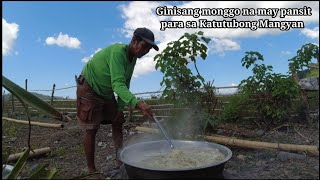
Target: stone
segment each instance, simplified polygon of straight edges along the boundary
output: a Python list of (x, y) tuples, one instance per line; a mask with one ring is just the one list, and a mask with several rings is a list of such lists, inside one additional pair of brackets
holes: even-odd
[(261, 166), (265, 165), (265, 162), (260, 160), (256, 162), (256, 166)]
[(2, 174), (2, 178), (5, 179), (4, 177), (8, 176), (11, 172), (13, 170), (14, 166), (8, 165), (8, 164), (4, 166), (3, 164)]
[(146, 127), (150, 126), (149, 122), (145, 122), (141, 125)]
[(280, 159), (282, 161), (286, 161), (290, 159), (293, 159), (304, 160), (308, 157), (305, 155), (294, 153), (287, 152), (281, 151), (280, 151), (277, 156), (279, 160)]
[(103, 142), (99, 142), (98, 145), (99, 147), (102, 146)]
[(309, 78), (304, 78), (300, 80), (298, 84), (299, 84), (301, 89), (306, 90), (319, 90), (319, 78), (317, 77), (307, 77)]
[(319, 165), (317, 166), (315, 166), (314, 168), (318, 173), (319, 171)]
[(13, 138), (9, 138), (5, 139), (5, 143), (14, 143), (16, 141), (17, 137), (11, 137)]
[(30, 172), (32, 172), (36, 170), (39, 166), (39, 164), (37, 164), (33, 165), (30, 169)]
[(112, 155), (108, 155), (110, 156), (107, 156), (106, 160), (109, 161), (113, 159)]
[(221, 134), (225, 131), (222, 129), (218, 129), (217, 132), (217, 134)]
[(266, 160), (271, 158), (274, 156), (269, 152), (263, 151), (259, 151), (255, 153), (255, 157), (258, 159), (262, 160)]
[(111, 137), (112, 137), (112, 133), (110, 133), (106, 136)]
[(244, 161), (245, 160), (245, 156), (240, 154), (240, 155), (237, 156), (238, 159)]
[(260, 129), (261, 130), (258, 130), (255, 132), (257, 136), (263, 136), (265, 133), (265, 131)]
[(125, 128), (123, 131), (123, 134), (128, 134), (128, 132)]

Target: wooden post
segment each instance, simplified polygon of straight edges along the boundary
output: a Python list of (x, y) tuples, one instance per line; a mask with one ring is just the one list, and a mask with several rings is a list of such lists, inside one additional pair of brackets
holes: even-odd
[[(25, 89), (27, 92), (27, 79), (25, 79)], [(28, 111), (29, 109), (28, 108), (28, 104), (25, 104), (27, 109)]]
[(51, 105), (53, 105), (53, 100), (55, 87), (55, 84), (53, 84), (52, 94), (51, 99)]
[(27, 81), (29, 80), (25, 79), (25, 90), (27, 90)]
[(132, 109), (131, 105), (128, 106), (129, 110), (129, 122), (133, 122), (132, 121), (133, 107)]
[(13, 118), (14, 110), (14, 95), (11, 93), (12, 107), (12, 112), (11, 113)]
[(2, 117), (3, 115), (3, 110), (5, 105), (4, 105), (5, 91), (4, 89), (2, 96)]

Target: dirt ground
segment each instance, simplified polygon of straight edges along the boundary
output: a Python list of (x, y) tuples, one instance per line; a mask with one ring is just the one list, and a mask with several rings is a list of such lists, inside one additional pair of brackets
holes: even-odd
[[(231, 149), (233, 154), (230, 160), (226, 162), (223, 175), (225, 179), (319, 179), (319, 157), (299, 153), (298, 158), (288, 158), (284, 155), (281, 156), (282, 151), (276, 150), (261, 150), (245, 149), (227, 146)], [(25, 167), (20, 175), (22, 177), (28, 177), (30, 170), (41, 164), (48, 163), (60, 170), (57, 177), (59, 179), (68, 179), (81, 176), (86, 174), (86, 163), (82, 143), (82, 134), (75, 120), (64, 124), (64, 129), (59, 129), (47, 128), (32, 126), (31, 139), (31, 147), (34, 149), (46, 147), (51, 147), (51, 152), (45, 155), (35, 157), (28, 160)], [(231, 124), (226, 124), (219, 127), (217, 131), (211, 133), (227, 136), (232, 136), (248, 140), (293, 144), (314, 145), (319, 146), (319, 129), (314, 125), (309, 126), (300, 124), (292, 124), (289, 126), (284, 126), (267, 132), (259, 130), (259, 128), (250, 126), (242, 126)], [(118, 177), (108, 177), (109, 173), (114, 167), (113, 160), (115, 156), (112, 143), (110, 125), (103, 125), (98, 132), (96, 140), (96, 152), (95, 157), (97, 169), (102, 172), (110, 179), (115, 179)], [(2, 148), (10, 146), (13, 152), (21, 152), (27, 146), (28, 134), (28, 126), (9, 122), (3, 120), (2, 143)], [(125, 123), (124, 138), (125, 144), (128, 144), (132, 138), (143, 135), (134, 130), (135, 127), (142, 124), (142, 122)], [(58, 123), (62, 123), (56, 120), (48, 120), (44, 122)], [(15, 128), (13, 130), (7, 127)], [(14, 165), (11, 161), (9, 164)]]

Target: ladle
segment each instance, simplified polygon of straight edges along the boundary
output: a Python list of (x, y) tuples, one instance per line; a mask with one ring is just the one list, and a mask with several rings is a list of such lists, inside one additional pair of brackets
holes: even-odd
[(171, 141), (168, 137), (166, 133), (161, 125), (153, 113), (152, 119), (153, 118), (156, 123), (163, 134), (168, 142), (171, 148), (173, 149), (174, 147)]

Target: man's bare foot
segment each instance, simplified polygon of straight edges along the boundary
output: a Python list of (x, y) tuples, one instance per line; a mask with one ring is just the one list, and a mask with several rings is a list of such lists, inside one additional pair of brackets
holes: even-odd
[(123, 165), (123, 162), (120, 160), (116, 159), (114, 162), (115, 165), (114, 169), (118, 169), (122, 166), (120, 165)]
[(106, 179), (105, 175), (102, 173), (98, 173), (96, 172), (92, 174), (87, 174), (89, 175), (85, 178), (90, 179), (94, 179), (101, 180)]
[(91, 174), (96, 172), (96, 169), (88, 168), (88, 174)]

